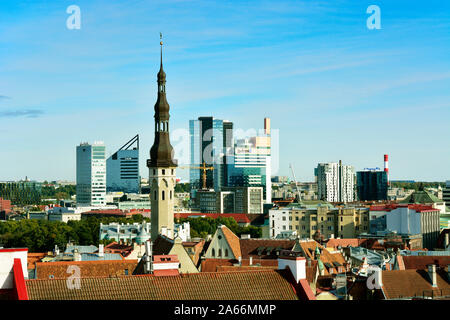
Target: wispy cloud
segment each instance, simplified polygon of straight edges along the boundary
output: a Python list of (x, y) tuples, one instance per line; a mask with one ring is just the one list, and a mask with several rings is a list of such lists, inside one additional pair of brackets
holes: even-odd
[(0, 100), (4, 100), (11, 99), (9, 96), (1, 95), (0, 96)]
[(0, 114), (0, 118), (15, 118), (19, 117), (32, 118), (37, 118), (44, 114), (44, 110), (34, 109), (25, 109), (21, 110), (11, 110), (1, 111)]

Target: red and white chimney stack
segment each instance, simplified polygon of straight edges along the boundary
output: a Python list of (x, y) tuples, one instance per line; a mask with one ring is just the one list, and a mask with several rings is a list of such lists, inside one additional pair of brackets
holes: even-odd
[(388, 156), (386, 153), (384, 156), (384, 170), (386, 173), (387, 177), (388, 185), (390, 184), (389, 175), (388, 157)]

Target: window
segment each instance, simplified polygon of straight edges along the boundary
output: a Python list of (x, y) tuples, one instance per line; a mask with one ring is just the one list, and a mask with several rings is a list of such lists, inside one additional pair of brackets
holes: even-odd
[(172, 199), (172, 191), (170, 191), (170, 199)]
[(301, 219), (303, 221), (305, 221), (305, 217), (303, 215)]
[(343, 231), (343, 226), (341, 226), (341, 231)]
[(225, 249), (225, 257), (228, 257), (228, 249)]
[(302, 229), (303, 230), (305, 230), (305, 226), (303, 224)]
[(299, 217), (297, 215), (295, 218), (296, 221), (299, 221)]
[(125, 275), (128, 275), (128, 269), (125, 269), (124, 272)]
[(215, 257), (215, 249), (213, 248), (211, 253), (212, 257)]
[(165, 169), (162, 169), (162, 175), (165, 175)]
[(157, 170), (153, 169), (153, 175), (156, 175), (156, 171)]
[(222, 255), (222, 249), (218, 249), (218, 257), (221, 257)]
[(154, 194), (154, 200), (157, 200), (157, 192), (155, 189)]
[(286, 217), (284, 215), (282, 218), (282, 221), (286, 221)]
[(165, 192), (163, 189), (162, 194), (162, 200), (165, 200)]
[(324, 217), (321, 217), (321, 221), (324, 221)]

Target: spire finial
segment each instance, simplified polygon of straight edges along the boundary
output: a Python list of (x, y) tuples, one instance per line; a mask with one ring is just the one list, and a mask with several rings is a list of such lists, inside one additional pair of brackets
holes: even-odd
[(162, 34), (160, 31), (160, 39), (161, 53), (161, 68), (162, 66), (162, 49), (163, 43), (162, 38)]

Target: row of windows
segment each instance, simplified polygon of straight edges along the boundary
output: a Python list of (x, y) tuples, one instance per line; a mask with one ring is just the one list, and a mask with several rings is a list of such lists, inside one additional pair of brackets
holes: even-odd
[[(165, 192), (166, 191), (162, 190), (161, 195), (161, 200), (165, 200)], [(154, 194), (154, 200), (157, 200), (157, 192), (155, 189)], [(170, 191), (170, 199), (172, 199), (173, 195), (172, 196), (172, 191)]]
[[(222, 249), (218, 249), (217, 257), (222, 257)], [(212, 257), (213, 257), (217, 256), (215, 255), (216, 253), (214, 247), (211, 252)], [(228, 249), (225, 249), (225, 253), (224, 257), (228, 257), (229, 251), (228, 253)]]

